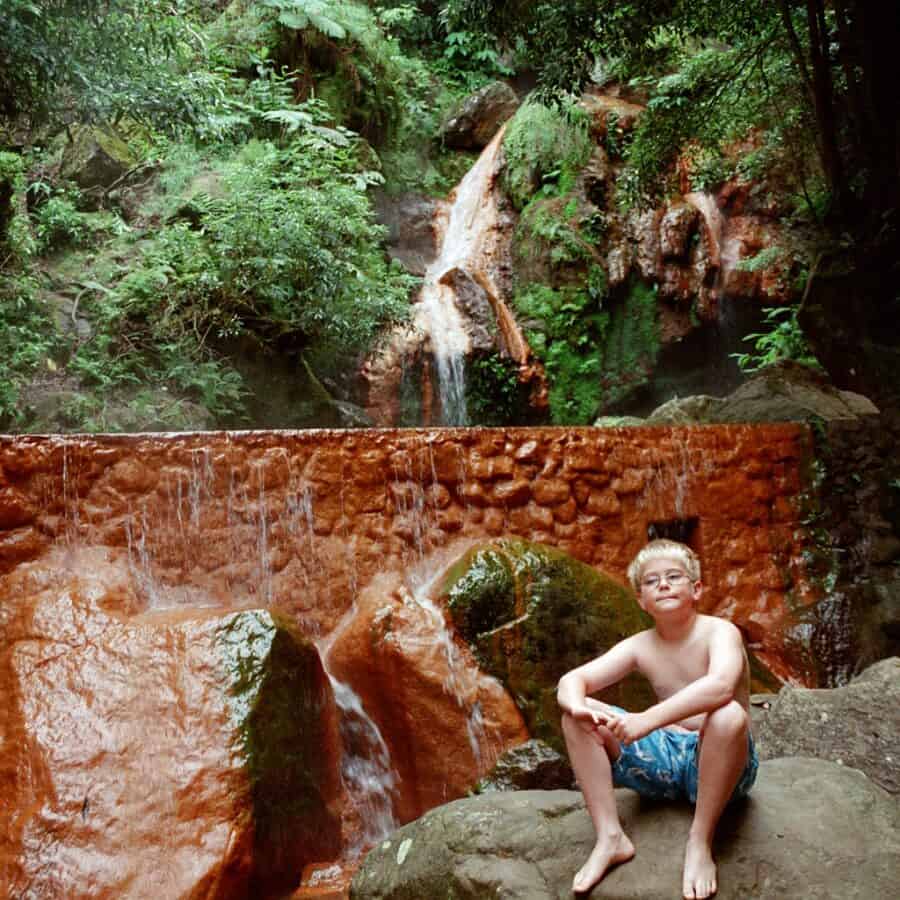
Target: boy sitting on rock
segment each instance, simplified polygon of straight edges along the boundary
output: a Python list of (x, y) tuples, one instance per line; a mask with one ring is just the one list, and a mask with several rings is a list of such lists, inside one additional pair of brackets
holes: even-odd
[[(755, 780), (758, 762), (749, 733), (749, 666), (739, 630), (727, 621), (696, 612), (702, 588), (699, 559), (688, 546), (672, 541), (658, 539), (644, 546), (627, 571), (642, 608), (654, 619), (654, 627), (621, 641), (603, 655), (565, 674), (558, 684), (558, 702), (562, 710), (562, 725), (569, 755), (597, 834), (595, 847), (572, 881), (575, 892), (589, 891), (613, 865), (630, 860), (636, 851), (619, 823), (613, 786), (627, 786), (646, 796), (671, 799), (686, 798), (696, 805), (685, 853), (683, 888), (684, 898), (708, 898), (717, 891), (716, 870), (711, 848), (715, 827), (727, 803), (746, 794)], [(616, 683), (636, 669), (647, 677), (660, 701), (644, 712), (632, 714), (587, 696)]]

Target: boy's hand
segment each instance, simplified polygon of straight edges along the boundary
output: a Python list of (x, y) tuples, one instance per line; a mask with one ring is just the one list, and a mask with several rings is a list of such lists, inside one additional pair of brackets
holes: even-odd
[(607, 724), (609, 716), (604, 712), (595, 708), (590, 707), (585, 704), (574, 705), (567, 710), (575, 719), (585, 721), (597, 725), (603, 725)]
[(609, 716), (606, 724), (615, 737), (624, 744), (628, 745), (647, 735), (654, 729), (653, 725), (643, 713), (627, 713), (619, 716)]

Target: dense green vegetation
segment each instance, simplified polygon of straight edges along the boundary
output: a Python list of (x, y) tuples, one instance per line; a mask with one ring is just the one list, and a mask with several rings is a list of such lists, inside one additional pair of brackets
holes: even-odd
[[(361, 3), (290, 2), (233, 3), (223, 12), (207, 2), (147, 3), (62, 2), (43, 6), (18, 1), (3, 6), (0, 79), (5, 99), (0, 136), (11, 147), (25, 133), (27, 145), (0, 155), (0, 286), (2, 335), (0, 419), (8, 425), (28, 426), (31, 413), (19, 392), (25, 384), (56, 379), (66, 398), (63, 417), (72, 427), (129, 428), (136, 419), (169, 427), (189, 426), (195, 400), (217, 421), (241, 423), (248, 397), (229, 355), (235, 347), (304, 358), (321, 376), (339, 378), (386, 326), (406, 316), (413, 278), (386, 261), (382, 229), (374, 223), (370, 188), (392, 178), (399, 185), (425, 161), (430, 189), (445, 194), (458, 173), (441, 174), (441, 154), (421, 145), (421, 134), (435, 133), (442, 109), (479, 79), (465, 64), (456, 80), (439, 81), (422, 56), (406, 56), (391, 32), (410, 37), (410, 8), (373, 8)], [(97, 146), (127, 172), (116, 192), (74, 182)], [(75, 303), (77, 315), (90, 322), (90, 335), (52, 327)], [(430, 51), (437, 69), (449, 67), (437, 46)]]
[[(537, 88), (507, 127), (501, 185), (519, 218), (514, 241), (513, 304), (548, 378), (552, 421), (578, 424), (622, 403), (650, 377), (660, 347), (654, 285), (637, 279), (608, 289), (609, 211), (658, 201), (681, 189), (713, 190), (728, 180), (766, 182), (790, 226), (785, 245), (759, 252), (756, 265), (794, 258), (803, 277), (820, 278), (829, 254), (852, 254), (851, 271), (877, 246), (884, 306), (889, 313), (897, 256), (884, 251), (896, 238), (896, 136), (887, 124), (897, 63), (883, 42), (896, 15), (871, 2), (684, 3), (431, 0), (53, 0), (5, 0), (0, 12), (0, 426), (106, 429), (251, 423), (246, 361), (272, 359), (312, 380), (320, 397), (350, 398), (352, 375), (388, 328), (406, 318), (416, 280), (384, 253), (385, 231), (374, 220), (374, 191), (445, 196), (472, 163), (472, 154), (448, 150), (439, 139), (441, 123), (465, 95), (499, 77), (536, 78)], [(469, 399), (474, 421), (492, 424), (520, 420), (525, 404), (514, 364), (489, 354), (470, 367)], [(814, 361), (804, 327), (820, 342), (828, 321), (805, 310), (773, 313), (740, 363), (748, 370), (785, 357)], [(574, 96), (589, 81), (623, 85), (647, 107), (635, 127), (619, 128), (613, 111), (601, 134)], [(598, 140), (617, 170), (602, 201), (584, 184), (585, 168), (597, 155)]]
[[(591, 78), (624, 80), (646, 89), (648, 108), (624, 150), (627, 165), (620, 198), (629, 203), (650, 201), (663, 195), (675, 185), (675, 159), (693, 146), (695, 159), (690, 174), (695, 188), (715, 187), (731, 174), (779, 176), (781, 197), (794, 196), (797, 215), (817, 227), (804, 235), (812, 284), (796, 320), (836, 383), (897, 403), (895, 370), (900, 363), (900, 267), (898, 263), (900, 194), (895, 86), (900, 80), (900, 63), (892, 37), (900, 31), (900, 7), (871, 0), (783, 0), (735, 4), (721, 0), (663, 3), (652, 0), (576, 0), (567, 4), (544, 0), (449, 0), (447, 18), (495, 41), (534, 68), (545, 97), (578, 90)], [(862, 354), (845, 353), (848, 342), (865, 349)]]

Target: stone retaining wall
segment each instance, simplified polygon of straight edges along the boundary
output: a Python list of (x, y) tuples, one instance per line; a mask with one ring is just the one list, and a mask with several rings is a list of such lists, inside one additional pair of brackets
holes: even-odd
[(423, 582), (447, 559), (474, 539), (511, 534), (553, 545), (620, 578), (653, 524), (686, 535), (705, 563), (703, 609), (735, 620), (764, 661), (782, 678), (803, 677), (785, 650), (797, 608), (813, 603), (817, 594), (804, 575), (804, 472), (812, 446), (805, 426), (786, 425), (608, 429), (468, 429), (263, 432), (104, 436), (0, 436), (0, 574), (58, 544), (104, 546), (126, 557), (140, 594), (149, 608), (178, 605), (271, 606), (287, 609), (314, 636), (330, 631), (376, 572), (405, 571), (413, 583)]

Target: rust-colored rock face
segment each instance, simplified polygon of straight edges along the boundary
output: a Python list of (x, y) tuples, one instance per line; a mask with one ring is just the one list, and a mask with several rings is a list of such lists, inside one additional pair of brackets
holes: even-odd
[[(139, 603), (124, 552), (99, 548), (73, 550), (58, 546), (39, 562), (26, 563), (0, 581), (3, 611), (0, 627), (0, 683), (4, 699), (0, 731), (0, 774), (4, 803), (0, 818), (0, 881), (4, 896), (85, 898), (118, 897), (241, 896), (294, 882), (302, 865), (340, 848), (340, 788), (333, 702), (315, 648), (289, 638), (288, 659), (258, 645), (277, 635), (267, 614), (224, 614), (219, 610), (178, 610), (134, 615)], [(259, 745), (287, 750), (272, 734), (274, 721), (294, 737), (289, 748), (307, 763), (301, 771), (280, 764), (273, 769)], [(295, 803), (272, 817), (266, 808), (275, 787), (291, 789)], [(286, 678), (293, 681), (292, 710), (282, 716), (272, 684)], [(243, 640), (232, 647), (229, 636), (249, 629), (258, 646)]]
[(397, 775), (396, 811), (400, 821), (409, 821), (437, 805), (465, 795), (477, 778), (491, 769), (501, 751), (528, 740), (528, 731), (514, 702), (497, 681), (480, 673), (467, 648), (454, 640), (443, 614), (421, 591), (418, 602), (396, 575), (378, 576), (360, 598), (358, 611), (336, 638), (328, 664), (338, 677), (356, 686), (368, 714), (379, 724)]
[[(626, 567), (653, 527), (686, 536), (704, 560), (704, 610), (735, 620), (767, 666), (783, 679), (801, 681), (795, 611), (817, 599), (803, 565), (803, 468), (811, 447), (805, 427), (777, 425), (687, 428), (374, 431), (0, 438), (0, 771), (5, 805), (0, 816), (0, 877), (13, 895), (85, 897), (199, 896), (228, 898), (285, 894), (300, 878), (373, 839), (371, 800), (357, 797), (354, 779), (382, 783), (379, 817), (398, 824), (466, 791), (505, 750), (527, 737), (520, 712), (497, 683), (478, 674), (466, 648), (446, 631), (443, 611), (429, 603), (425, 584), (478, 539), (515, 535), (550, 545), (623, 581)], [(347, 767), (359, 742), (379, 745), (384, 771), (361, 775)], [(310, 714), (284, 730), (277, 714), (296, 695)], [(365, 742), (346, 729), (352, 699), (367, 720)], [(273, 626), (269, 611), (286, 616), (306, 639)], [(245, 671), (259, 672), (259, 690), (239, 689)], [(287, 780), (277, 774), (277, 761), (292, 758)]]

